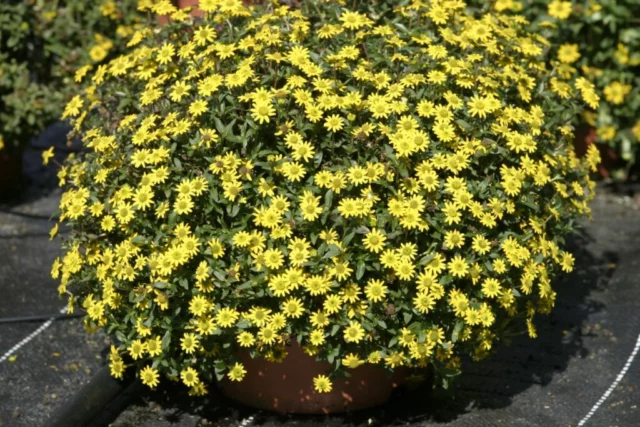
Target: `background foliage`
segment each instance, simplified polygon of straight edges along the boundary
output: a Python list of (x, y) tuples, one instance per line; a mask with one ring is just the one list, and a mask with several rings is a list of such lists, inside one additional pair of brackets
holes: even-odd
[(73, 83), (75, 72), (84, 65), (101, 63), (119, 52), (122, 41), (131, 34), (133, 25), (140, 19), (135, 0), (96, 1), (76, 0), (8, 0), (0, 3), (0, 144), (13, 149), (18, 148), (60, 116), (64, 105), (78, 89)]
[[(552, 43), (557, 57), (563, 49), (577, 48), (578, 55), (564, 57), (564, 68), (576, 67), (583, 76), (595, 84), (601, 99), (599, 108), (594, 111), (586, 111), (582, 116), (582, 124), (596, 127), (598, 143), (610, 146), (631, 166), (637, 159), (640, 148), (640, 15), (640, 0), (592, 0), (572, 1), (526, 0), (520, 1), (502, 0), (491, 3), (495, 9), (516, 11), (527, 17), (532, 22), (532, 29), (545, 36)], [(626, 177), (626, 171), (616, 171), (616, 177), (622, 179)], [(483, 2), (485, 8), (488, 2)]]

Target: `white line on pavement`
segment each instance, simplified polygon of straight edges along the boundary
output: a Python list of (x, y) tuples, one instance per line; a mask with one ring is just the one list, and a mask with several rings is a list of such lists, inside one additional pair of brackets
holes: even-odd
[(637, 354), (640, 349), (640, 334), (633, 350), (631, 354), (627, 360), (624, 366), (614, 381), (606, 391), (594, 405), (584, 418), (577, 424), (577, 427), (583, 426), (595, 413), (617, 386), (624, 376), (633, 362)]
[[(52, 317), (45, 322), (43, 324), (30, 334), (28, 335), (10, 349), (0, 357), (0, 364), (6, 360), (13, 354), (45, 330), (52, 324), (55, 319), (56, 318)], [(62, 314), (66, 313), (66, 307), (62, 309), (61, 308), (60, 313)]]

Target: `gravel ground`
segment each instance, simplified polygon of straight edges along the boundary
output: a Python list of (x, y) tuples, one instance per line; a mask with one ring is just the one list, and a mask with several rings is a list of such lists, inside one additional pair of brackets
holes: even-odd
[[(187, 399), (166, 387), (152, 393), (141, 393), (125, 410), (102, 414), (97, 425), (156, 427), (163, 426), (338, 426), (363, 425), (468, 426), (577, 426), (612, 384), (632, 353), (640, 332), (640, 197), (616, 194), (602, 189), (593, 204), (593, 221), (585, 224), (585, 234), (572, 240), (577, 260), (577, 272), (557, 282), (558, 300), (552, 316), (538, 319), (539, 339), (535, 341), (520, 336), (488, 360), (468, 366), (458, 383), (456, 397), (426, 389), (402, 390), (384, 407), (352, 414), (326, 417), (280, 416), (245, 408), (227, 401), (214, 392), (205, 399)], [(86, 335), (78, 318), (56, 321), (0, 364), (0, 426), (39, 426), (102, 366), (107, 342), (103, 334)], [(4, 213), (0, 210), (0, 318), (22, 315), (55, 314), (65, 305), (57, 296), (56, 285), (49, 277), (49, 265), (58, 253), (57, 243), (49, 241), (47, 234), (51, 224), (46, 220), (21, 217)], [(585, 425), (631, 427), (640, 425), (640, 360), (636, 360), (623, 378)], [(0, 357), (44, 322), (0, 323)], [(54, 194), (10, 207), (14, 211), (48, 216), (55, 207), (58, 197)]]

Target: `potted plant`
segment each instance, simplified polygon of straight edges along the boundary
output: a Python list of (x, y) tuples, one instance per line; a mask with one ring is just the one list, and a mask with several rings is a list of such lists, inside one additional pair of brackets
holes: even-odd
[[(595, 185), (588, 177), (600, 159), (592, 146), (583, 160), (573, 154), (571, 119), (581, 111), (579, 99), (598, 100), (593, 85), (574, 75), (564, 75), (553, 85), (544, 57), (545, 41), (524, 31), (520, 19), (493, 13), (477, 19), (430, 2), (417, 2), (378, 26), (366, 16), (334, 2), (303, 1), (299, 10), (270, 5), (248, 8), (238, 2), (201, 1), (202, 18), (195, 20), (166, 1), (149, 7), (152, 13), (173, 15), (167, 26), (137, 31), (129, 42), (134, 48), (91, 77), (95, 83), (65, 109), (89, 151), (64, 165), (60, 219), (72, 229), (51, 271), (70, 307), (83, 307), (87, 330), (102, 328), (117, 339), (110, 354), (111, 373), (119, 378), (126, 369), (136, 369), (143, 383), (154, 388), (163, 376), (183, 384), (190, 393), (202, 394), (216, 378), (226, 394), (254, 405), (287, 412), (329, 412), (382, 403), (409, 368), (431, 367), (444, 386), (460, 372), (461, 356), (486, 357), (508, 331), (526, 331), (535, 338), (534, 317), (552, 310), (555, 295), (551, 278), (573, 268), (574, 256), (562, 249), (564, 236), (575, 228), (575, 218), (587, 214)], [(289, 385), (275, 389), (268, 382), (285, 375)]]

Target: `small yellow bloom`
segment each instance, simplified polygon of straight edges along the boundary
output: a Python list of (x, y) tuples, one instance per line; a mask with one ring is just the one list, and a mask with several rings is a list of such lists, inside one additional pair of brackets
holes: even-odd
[(314, 387), (317, 392), (322, 393), (327, 393), (331, 391), (332, 389), (332, 384), (330, 380), (327, 376), (323, 375), (319, 375), (313, 379)]

